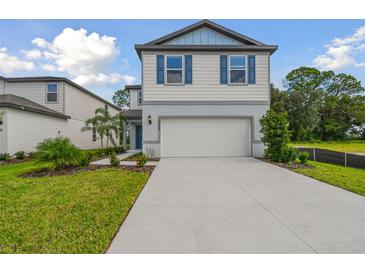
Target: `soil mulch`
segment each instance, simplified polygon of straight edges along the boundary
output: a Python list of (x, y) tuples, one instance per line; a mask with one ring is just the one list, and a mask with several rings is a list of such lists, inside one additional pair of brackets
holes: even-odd
[(76, 173), (87, 171), (93, 171), (101, 169), (110, 168), (114, 168), (136, 172), (149, 173), (150, 175), (155, 167), (156, 166), (146, 166), (142, 167), (132, 166), (120, 166), (116, 167), (106, 166), (89, 165), (91, 166), (81, 167), (72, 167), (61, 169), (49, 170), (51, 169), (44, 169), (23, 174), (18, 177), (27, 178), (33, 178), (50, 177), (54, 176), (71, 175), (78, 174)]
[(13, 158), (7, 161), (0, 161), (0, 166), (3, 165), (14, 164), (21, 163), (33, 160), (33, 158), (31, 158), (27, 157), (23, 159), (19, 159)]
[(260, 157), (257, 157), (255, 158), (265, 162), (275, 165), (276, 165), (283, 168), (290, 169), (307, 168), (311, 169), (315, 167), (314, 166), (307, 164), (302, 164), (298, 162), (283, 163), (275, 162), (269, 159)]

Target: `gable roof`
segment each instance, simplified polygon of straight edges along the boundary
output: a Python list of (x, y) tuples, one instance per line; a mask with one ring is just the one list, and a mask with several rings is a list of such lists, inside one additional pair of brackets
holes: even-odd
[(70, 116), (68, 116), (53, 110), (34, 102), (23, 97), (16, 96), (12, 94), (4, 94), (0, 95), (0, 107), (8, 107), (41, 114), (66, 119), (70, 118)]
[(45, 76), (29, 77), (11, 77), (7, 78), (0, 76), (0, 78), (1, 78), (7, 82), (34, 82), (43, 81), (47, 82), (56, 81), (62, 81), (67, 83), (77, 88), (91, 96), (98, 100), (99, 100), (108, 105), (120, 111), (122, 110), (121, 108), (114, 104), (102, 98), (94, 93), (83, 87), (68, 79), (64, 77)]
[[(275, 52), (278, 47), (277, 45), (267, 45), (261, 42), (224, 27), (209, 20), (205, 19), (186, 27), (149, 42), (141, 45), (139, 44), (135, 45), (135, 48), (139, 56), (141, 56), (141, 51), (144, 50), (209, 50), (244, 50), (267, 51), (271, 53)], [(208, 28), (213, 30), (219, 33), (235, 40), (243, 44), (241, 45), (170, 45), (166, 44), (166, 43), (175, 39), (182, 36), (195, 31), (202, 28)]]
[(144, 45), (160, 45), (176, 38), (183, 35), (194, 31), (204, 27), (207, 27), (216, 31), (222, 34), (240, 42), (247, 45), (264, 45), (263, 43), (251, 38), (229, 29), (206, 19), (205, 19), (196, 23), (176, 31), (154, 40), (147, 43)]

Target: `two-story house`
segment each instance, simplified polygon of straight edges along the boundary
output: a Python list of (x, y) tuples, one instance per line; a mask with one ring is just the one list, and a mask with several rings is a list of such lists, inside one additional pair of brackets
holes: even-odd
[(144, 152), (163, 157), (198, 157), (231, 156), (262, 156), (264, 149), (260, 132), (260, 119), (270, 107), (270, 57), (277, 49), (277, 45), (267, 45), (207, 20), (203, 20), (197, 23), (147, 43), (134, 45), (142, 64), (142, 85), (130, 87), (131, 100), (137, 100), (138, 109), (130, 109), (131, 125), (131, 149), (142, 147)]
[(69, 137), (74, 144), (81, 148), (86, 149), (96, 148), (100, 147), (100, 142), (95, 130), (82, 133), (81, 129), (85, 124), (86, 119), (94, 115), (97, 108), (107, 108), (111, 115), (117, 114), (121, 109), (68, 79), (60, 77), (37, 77), (5, 78), (0, 76), (0, 112), (4, 113), (2, 121), (0, 124), (0, 153), (8, 153), (12, 154), (18, 151), (33, 151), (36, 145), (45, 139), (60, 136)]

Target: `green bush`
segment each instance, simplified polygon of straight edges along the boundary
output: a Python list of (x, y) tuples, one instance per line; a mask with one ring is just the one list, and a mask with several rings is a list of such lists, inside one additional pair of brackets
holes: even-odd
[(35, 158), (35, 155), (36, 153), (32, 151), (30, 152), (28, 152), (27, 155), (29, 158)]
[(290, 137), (290, 133), (288, 129), (287, 113), (278, 113), (272, 110), (269, 110), (264, 117), (261, 118), (260, 122), (262, 127), (260, 132), (263, 133), (262, 141), (267, 147), (265, 150), (265, 157), (266, 157), (276, 162), (281, 162), (286, 163), (290, 161), (295, 159), (296, 153), (296, 149), (289, 147)]
[(69, 138), (59, 137), (51, 139), (47, 139), (37, 145), (36, 150), (36, 158), (41, 162), (50, 162), (54, 163), (56, 169), (64, 168), (68, 167), (77, 166), (85, 166), (89, 164), (89, 158), (87, 154), (72, 144)]
[(19, 151), (14, 154), (14, 155), (16, 159), (21, 160), (25, 158), (26, 156), (26, 152), (24, 151)]
[(124, 149), (121, 147), (107, 147), (109, 148), (104, 148), (102, 151), (105, 156), (111, 156), (113, 153), (118, 154), (124, 152)]
[(9, 161), (11, 158), (9, 153), (0, 153), (0, 161)]
[(140, 167), (144, 167), (148, 160), (148, 157), (144, 154), (140, 153), (142, 154), (137, 155), (137, 166)]
[(117, 157), (115, 152), (114, 151), (111, 155), (109, 161), (110, 159), (110, 165), (113, 166), (118, 166), (120, 165), (120, 161)]
[(308, 161), (309, 157), (309, 153), (305, 151), (306, 152), (300, 152), (298, 155), (299, 160), (301, 164), (306, 164)]

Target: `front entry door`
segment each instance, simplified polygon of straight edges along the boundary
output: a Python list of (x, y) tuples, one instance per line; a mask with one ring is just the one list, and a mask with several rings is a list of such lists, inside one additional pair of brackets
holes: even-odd
[(140, 126), (136, 126), (136, 149), (142, 149), (142, 127)]

